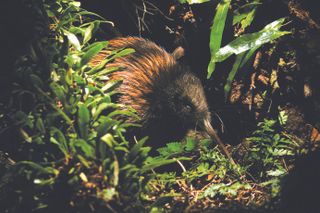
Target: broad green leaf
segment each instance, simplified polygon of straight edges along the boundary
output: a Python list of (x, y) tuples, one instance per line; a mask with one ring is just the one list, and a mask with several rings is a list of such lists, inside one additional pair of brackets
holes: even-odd
[(38, 117), (36, 120), (36, 121), (35, 125), (38, 131), (40, 131), (41, 134), (44, 134), (45, 133), (45, 129), (42, 118)]
[(64, 104), (66, 101), (65, 92), (62, 86), (59, 84), (55, 82), (51, 82), (50, 85), (50, 87), (53, 92), (57, 98), (59, 100), (63, 102)]
[(50, 142), (54, 143), (54, 144), (58, 145), (59, 149), (63, 152), (65, 156), (67, 156), (69, 152), (69, 148), (65, 137), (61, 130), (53, 126), (50, 129), (50, 136), (51, 134)]
[(71, 1), (70, 4), (76, 7), (80, 7), (81, 6), (81, 2), (77, 1)]
[[(231, 71), (230, 72), (228, 76), (227, 81), (224, 87), (225, 99), (226, 100), (229, 93), (231, 89), (231, 85), (235, 77), (235, 76), (239, 69), (241, 69), (252, 56), (260, 46), (258, 46), (244, 53), (239, 54), (236, 58)], [(240, 65), (238, 64), (239, 62), (240, 64)]]
[(116, 81), (112, 80), (111, 82), (111, 80), (107, 82), (101, 89), (102, 92), (106, 93), (110, 92), (110, 91), (121, 83), (121, 81)]
[(110, 148), (112, 148), (114, 144), (115, 141), (113, 137), (110, 133), (109, 133), (105, 134), (105, 135), (101, 137), (101, 140), (106, 143), (109, 147)]
[(287, 31), (280, 31), (280, 28), (283, 24), (285, 20), (284, 18), (281, 18), (269, 24), (262, 30), (258, 32), (249, 34), (246, 34), (239, 37), (225, 46), (219, 49), (216, 53), (212, 55), (211, 61), (216, 62), (221, 62), (223, 61), (233, 54), (237, 55), (246, 51), (252, 49), (259, 47), (264, 44), (274, 40), (282, 36), (291, 33)]
[(106, 56), (106, 58), (100, 62), (100, 64), (95, 67), (94, 67), (86, 72), (87, 74), (91, 75), (95, 74), (95, 73), (99, 72), (99, 73), (99, 75), (105, 75), (111, 72), (118, 70), (121, 67), (113, 67), (106, 69), (105, 69), (101, 72), (100, 73), (99, 71), (105, 67), (107, 63), (108, 63), (116, 58), (125, 56), (127, 55), (135, 52), (135, 50), (131, 48), (125, 48), (127, 49), (116, 50), (111, 52), (110, 55)]
[(122, 68), (120, 67), (109, 67), (111, 68), (106, 68), (97, 73), (96, 77), (97, 76), (106, 76), (106, 75), (119, 70)]
[(128, 156), (128, 160), (129, 162), (133, 162), (134, 160), (141, 151), (143, 151), (143, 149), (142, 149), (145, 142), (147, 141), (148, 137), (145, 137), (143, 138), (131, 148), (129, 153)]
[(64, 34), (66, 35), (68, 39), (71, 44), (72, 45), (73, 45), (76, 50), (79, 51), (81, 50), (81, 46), (79, 41), (77, 37), (77, 36), (72, 33), (67, 31), (68, 30), (64, 30)]
[(84, 33), (83, 44), (86, 44), (92, 37), (92, 32), (94, 28), (94, 23), (90, 23), (90, 25), (86, 28)]
[[(231, 0), (222, 0), (218, 5), (216, 9), (216, 13), (214, 17), (213, 24), (211, 28), (210, 39), (210, 45), (209, 43), (211, 55), (213, 57), (219, 49), (221, 45), (223, 32), (225, 27), (225, 24)], [(213, 73), (215, 69), (215, 61), (211, 59), (208, 66), (208, 73), (207, 78), (209, 79)]]
[(104, 110), (110, 107), (116, 107), (116, 104), (110, 103), (102, 103), (100, 104), (99, 104), (97, 108), (95, 110), (93, 114), (93, 120), (96, 120), (103, 110)]
[(80, 133), (80, 135), (83, 139), (87, 139), (88, 137), (89, 127), (90, 117), (90, 113), (86, 106), (84, 104), (80, 104), (82, 105), (79, 105), (78, 114), (78, 125)]
[[(73, 26), (69, 28), (68, 31), (73, 34), (76, 35), (84, 35), (85, 33), (85, 29), (78, 27)], [(80, 38), (82, 37), (80, 36), (79, 36)]]
[(99, 137), (101, 137), (107, 133), (108, 133), (109, 130), (114, 126), (120, 123), (120, 121), (115, 120), (108, 117), (103, 117), (105, 118), (100, 118), (98, 123), (99, 123), (98, 127), (96, 129), (98, 138)]
[(105, 142), (101, 142), (99, 141), (96, 146), (96, 154), (98, 158), (103, 159), (109, 158), (109, 156), (107, 156), (107, 150), (109, 149), (107, 144)]
[(81, 123), (88, 124), (90, 120), (90, 113), (86, 106), (82, 104), (80, 104), (79, 107), (78, 114), (78, 118)]
[(24, 129), (20, 128), (19, 130), (20, 134), (25, 141), (29, 143), (33, 142), (32, 141), (32, 138)]
[(65, 62), (69, 65), (70, 69), (73, 65), (78, 64), (80, 63), (81, 59), (82, 58), (77, 55), (73, 54), (71, 55), (69, 55), (65, 56)]
[(113, 58), (121, 57), (131, 54), (135, 52), (135, 50), (131, 48), (128, 48), (121, 50), (115, 54), (115, 56)]
[(111, 59), (107, 58), (103, 60), (100, 62), (101, 63), (97, 65), (90, 70), (89, 69), (86, 73), (89, 75), (93, 75), (98, 72), (102, 69), (105, 68), (106, 64), (111, 61), (109, 60)]
[(99, 42), (86, 51), (84, 55), (82, 57), (81, 62), (81, 66), (85, 65), (86, 64), (95, 56), (104, 48), (108, 45), (108, 42), (106, 41), (102, 42)]
[(116, 110), (108, 114), (108, 117), (111, 117), (119, 115), (123, 115), (136, 118), (137, 119), (139, 119), (138, 115), (131, 111), (127, 110)]
[(93, 158), (95, 154), (95, 151), (93, 147), (84, 140), (82, 139), (76, 139), (71, 141), (70, 146), (75, 154), (80, 152), (78, 151), (80, 151), (87, 157)]

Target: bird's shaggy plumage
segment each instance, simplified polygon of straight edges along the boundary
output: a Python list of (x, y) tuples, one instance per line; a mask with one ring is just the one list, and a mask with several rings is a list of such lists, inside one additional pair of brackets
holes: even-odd
[(210, 124), (211, 118), (202, 84), (200, 80), (190, 71), (188, 67), (180, 65), (173, 55), (166, 51), (155, 43), (145, 39), (136, 37), (128, 37), (124, 38), (119, 38), (109, 41), (108, 47), (92, 60), (93, 65), (98, 64), (107, 57), (113, 51), (126, 48), (133, 48), (135, 52), (126, 56), (117, 58), (106, 65), (107, 70), (118, 67), (120, 69), (110, 74), (110, 80), (121, 80), (122, 82), (116, 91), (121, 94), (117, 102), (135, 109), (140, 119), (138, 120), (126, 119), (130, 122), (136, 122), (142, 125), (139, 133), (150, 136), (151, 145), (158, 145), (167, 142), (182, 139), (186, 134), (188, 130), (197, 128), (201, 131), (211, 131), (217, 137)]

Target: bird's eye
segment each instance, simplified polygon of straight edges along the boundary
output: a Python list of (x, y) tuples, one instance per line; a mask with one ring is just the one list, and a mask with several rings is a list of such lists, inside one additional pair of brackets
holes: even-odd
[(192, 106), (190, 104), (186, 104), (185, 107), (187, 111), (191, 111), (192, 110)]

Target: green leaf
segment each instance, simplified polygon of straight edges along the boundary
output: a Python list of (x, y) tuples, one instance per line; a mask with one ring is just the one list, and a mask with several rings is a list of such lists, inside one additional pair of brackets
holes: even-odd
[(101, 89), (102, 92), (106, 93), (114, 88), (118, 85), (119, 85), (121, 81), (111, 81), (111, 80), (107, 82)]
[(81, 6), (81, 2), (77, 1), (71, 1), (70, 4), (76, 7), (80, 7)]
[(278, 170), (273, 170), (267, 171), (267, 175), (269, 176), (278, 177), (283, 175), (287, 173), (285, 170), (284, 170), (276, 169)]
[(115, 153), (113, 152), (112, 151), (113, 157), (113, 170), (114, 168), (113, 175), (113, 185), (116, 186), (119, 184), (119, 180), (120, 168), (119, 162), (117, 157)]
[(55, 82), (51, 82), (50, 85), (50, 87), (52, 91), (55, 95), (57, 98), (58, 99), (64, 103), (66, 102), (65, 92), (62, 86)]
[(73, 122), (64, 111), (59, 108), (54, 104), (51, 104), (51, 107), (55, 109), (60, 115), (69, 125), (73, 125)]
[(28, 77), (30, 77), (31, 82), (33, 86), (38, 86), (36, 87), (42, 88), (43, 86), (43, 81), (36, 75), (32, 74)]
[(80, 133), (80, 135), (83, 139), (87, 139), (88, 137), (89, 126), (90, 118), (90, 113), (88, 109), (84, 104), (80, 104), (79, 106), (78, 113), (78, 125)]
[(226, 84), (225, 83), (224, 90), (225, 100), (226, 100), (231, 89), (231, 85), (238, 70), (244, 57), (245, 57), (245, 53), (242, 53), (238, 55), (237, 56), (234, 63), (232, 68), (230, 72), (229, 73)]
[(76, 140), (72, 140), (70, 144), (71, 147), (73, 152), (75, 153), (79, 153), (80, 150), (86, 157), (93, 158), (95, 154), (95, 151), (93, 147), (84, 140), (82, 139), (74, 139)]
[(54, 144), (58, 145), (59, 149), (63, 152), (65, 156), (67, 156), (69, 152), (69, 148), (65, 137), (61, 130), (53, 126), (50, 129), (50, 142), (54, 143)]
[(70, 67), (71, 67), (76, 64), (79, 64), (81, 61), (81, 57), (77, 56), (79, 55), (71, 54), (73, 55), (69, 55), (65, 56), (65, 61), (69, 66)]
[(108, 42), (106, 41), (102, 41), (104, 42), (99, 42), (94, 45), (86, 51), (82, 57), (81, 62), (81, 66), (85, 65), (86, 64), (95, 56), (103, 49), (108, 45)]
[(84, 11), (80, 11), (79, 14), (79, 15), (86, 16), (94, 16), (101, 19), (102, 20), (97, 20), (98, 23), (106, 23), (104, 22), (111, 23), (108, 21), (102, 21), (106, 19), (101, 16), (95, 13), (89, 11), (83, 10)]
[(28, 121), (28, 116), (25, 112), (21, 111), (16, 111), (18, 112), (15, 112), (13, 116), (14, 124), (15, 125), (25, 125)]
[[(219, 49), (221, 45), (223, 32), (225, 27), (225, 24), (231, 0), (222, 0), (218, 5), (216, 9), (216, 13), (214, 17), (213, 24), (211, 28), (210, 41), (210, 45), (209, 43), (211, 55), (213, 57)], [(213, 73), (215, 69), (215, 60), (211, 59), (208, 66), (208, 73), (207, 78), (209, 79)]]
[(216, 53), (212, 55), (211, 61), (214, 62), (221, 62), (223, 61), (233, 54), (237, 55), (251, 49), (257, 48), (264, 44), (274, 40), (282, 36), (291, 33), (287, 31), (281, 31), (279, 30), (280, 28), (283, 24), (285, 20), (284, 18), (281, 18), (267, 25), (264, 29), (260, 31), (255, 33), (247, 34), (241, 36), (231, 42), (227, 45), (219, 49)]
[(241, 28), (244, 29), (249, 26), (253, 22), (257, 7), (262, 4), (261, 1), (262, 0), (254, 0), (253, 2), (246, 4), (237, 9), (233, 12), (233, 25), (240, 23), (241, 23)]
[(106, 78), (107, 74), (111, 73), (112, 72), (120, 70), (120, 67), (110, 67), (106, 68), (105, 66), (109, 61), (110, 63), (110, 59), (106, 59), (104, 60), (98, 65), (87, 72), (85, 72), (89, 75), (92, 75), (97, 74), (94, 76), (100, 76), (104, 77), (104, 81)]
[(45, 167), (41, 165), (34, 162), (28, 161), (21, 161), (14, 164), (15, 169), (16, 168), (29, 166), (27, 167), (29, 167), (37, 172), (39, 173), (37, 174), (49, 174), (54, 175), (56, 174), (56, 170), (51, 167)]
[(81, 123), (88, 124), (90, 120), (90, 113), (86, 106), (84, 104), (80, 104), (79, 107), (78, 114), (78, 118)]
[(166, 146), (168, 150), (172, 153), (180, 153), (184, 151), (183, 148), (183, 147), (182, 143), (176, 142), (170, 142), (172, 143), (167, 143)]
[(185, 150), (189, 152), (190, 151), (194, 150), (196, 148), (197, 144), (196, 140), (192, 139), (194, 138), (189, 138), (189, 136), (186, 140)]
[(68, 30), (63, 30), (64, 34), (67, 36), (68, 40), (71, 44), (72, 45), (73, 45), (76, 50), (79, 51), (81, 50), (81, 46), (79, 41), (77, 37), (77, 36), (72, 33), (67, 31)]
[(98, 122), (99, 124), (97, 128), (96, 129), (98, 138), (99, 137), (101, 137), (107, 133), (113, 126), (117, 125), (120, 121), (115, 120), (108, 117), (103, 117), (105, 118), (99, 118), (99, 122)]
[(129, 162), (133, 162), (136, 157), (137, 157), (140, 152), (144, 151), (143, 148), (144, 143), (147, 141), (148, 137), (145, 137), (143, 138), (137, 143), (132, 147), (128, 155), (128, 160)]
[(115, 142), (114, 138), (113, 137), (110, 133), (109, 133), (105, 134), (105, 135), (101, 137), (101, 140), (106, 143), (109, 147), (110, 148), (112, 148)]
[(260, 46), (255, 46), (257, 47), (253, 48), (246, 52), (245, 56), (241, 63), (240, 68), (242, 68), (247, 62), (251, 57), (252, 59), (253, 54), (256, 52), (259, 47), (260, 49)]
[(191, 5), (192, 4), (198, 4), (208, 2), (211, 0), (180, 0), (178, 1), (182, 4), (187, 3)]
[[(127, 49), (122, 49), (114, 51), (111, 52), (110, 55), (109, 55), (96, 66), (86, 72), (88, 75), (92, 75), (98, 72), (100, 73), (99, 74), (100, 75), (105, 75), (109, 73), (120, 69), (120, 67), (114, 67), (106, 69), (104, 69), (105, 67), (105, 65), (116, 58), (125, 56), (129, 54), (131, 54), (135, 52), (135, 50), (131, 48), (125, 48)], [(101, 72), (99, 72), (101, 69), (103, 69)]]
[(92, 32), (94, 28), (95, 24), (94, 26), (94, 23), (90, 23), (90, 25), (86, 28), (84, 33), (83, 44), (86, 44), (92, 37)]
[(121, 57), (131, 54), (135, 52), (135, 50), (131, 48), (127, 48), (122, 50), (121, 50), (115, 54), (114, 58)]
[(103, 189), (102, 191), (98, 191), (97, 193), (98, 197), (104, 201), (104, 202), (108, 202), (113, 201), (114, 197), (116, 197), (118, 195), (118, 191), (113, 187), (108, 187), (108, 189)]
[(256, 8), (254, 9), (248, 13), (246, 17), (241, 21), (241, 27), (243, 30), (249, 26), (250, 26), (254, 19), (256, 12)]
[(32, 141), (32, 138), (24, 129), (20, 128), (19, 130), (20, 134), (25, 141), (29, 143), (33, 142)]
[(108, 114), (108, 117), (118, 116), (119, 115), (123, 115), (136, 118), (137, 119), (139, 119), (138, 115), (133, 112), (134, 111), (130, 111), (127, 109), (125, 110), (116, 110)]
[(280, 124), (283, 126), (287, 123), (288, 117), (288, 116), (285, 110), (280, 110), (282, 111), (279, 111), (278, 119)]
[(218, 194), (221, 189), (221, 188), (225, 187), (225, 184), (223, 183), (217, 183), (219, 184), (214, 184), (209, 187), (204, 191), (202, 196), (205, 197), (209, 197), (214, 198), (216, 194), (217, 195)]
[(36, 119), (36, 121), (35, 125), (38, 131), (40, 131), (41, 134), (44, 134), (45, 133), (45, 129), (42, 118), (41, 119), (40, 117)]
[(82, 164), (88, 169), (90, 169), (90, 163), (82, 156), (78, 154), (77, 157)]
[(96, 120), (105, 109), (110, 108), (116, 108), (117, 106), (117, 104), (111, 103), (103, 103), (99, 104), (97, 108), (96, 107), (93, 113), (93, 120)]

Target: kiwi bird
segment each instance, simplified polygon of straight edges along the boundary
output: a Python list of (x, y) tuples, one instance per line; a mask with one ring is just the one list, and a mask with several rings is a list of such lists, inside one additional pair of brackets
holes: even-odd
[(152, 145), (158, 145), (167, 142), (180, 140), (185, 136), (189, 130), (195, 129), (199, 131), (208, 133), (218, 144), (222, 151), (231, 159), (231, 157), (211, 125), (211, 117), (203, 87), (200, 80), (190, 71), (188, 66), (185, 66), (178, 63), (177, 58), (181, 56), (182, 48), (178, 49), (172, 54), (169, 53), (155, 43), (145, 39), (136, 37), (127, 37), (110, 40), (108, 46), (105, 51), (100, 52), (91, 62), (93, 65), (98, 64), (109, 55), (111, 51), (127, 48), (132, 48), (135, 52), (126, 56), (117, 58), (105, 66), (108, 70), (119, 66), (118, 70), (110, 74), (110, 80), (120, 81), (122, 82), (116, 90), (120, 95), (117, 101), (122, 105), (132, 107), (136, 112), (140, 119), (134, 121), (132, 117), (126, 119), (129, 122), (135, 122), (141, 124), (140, 134), (149, 136)]

